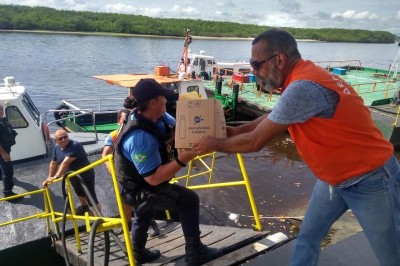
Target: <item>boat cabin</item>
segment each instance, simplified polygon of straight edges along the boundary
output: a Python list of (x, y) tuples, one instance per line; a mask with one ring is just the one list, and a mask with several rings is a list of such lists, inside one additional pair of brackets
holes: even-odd
[[(187, 61), (187, 68), (186, 72), (188, 76), (193, 77), (200, 77), (201, 79), (208, 80), (212, 79), (214, 74), (218, 74), (224, 76), (231, 76), (235, 74), (252, 74), (252, 69), (249, 62), (242, 61), (232, 62), (216, 62), (213, 56), (206, 55), (204, 51), (200, 51), (199, 53), (189, 53)], [(184, 67), (180, 64), (180, 68)]]
[(216, 65), (216, 63), (214, 57), (209, 55), (206, 55), (204, 51), (200, 51), (199, 53), (189, 53), (188, 56), (187, 68), (186, 72), (188, 76), (195, 77), (199, 77), (205, 80), (209, 80), (212, 78), (213, 70)]
[(250, 74), (252, 73), (252, 69), (249, 62), (245, 62), (243, 61), (241, 62), (218, 62), (216, 66), (214, 67), (213, 72), (213, 73), (217, 73), (222, 76), (231, 76), (235, 74)]
[(46, 142), (49, 137), (47, 125), (42, 124), (40, 113), (23, 86), (16, 82), (14, 77), (6, 77), (0, 85), (0, 102), (4, 108), (4, 113), (9, 122), (18, 135), (16, 137), (16, 143), (11, 150), (11, 157), (14, 162), (24, 160), (28, 160), (47, 156), (47, 151)]

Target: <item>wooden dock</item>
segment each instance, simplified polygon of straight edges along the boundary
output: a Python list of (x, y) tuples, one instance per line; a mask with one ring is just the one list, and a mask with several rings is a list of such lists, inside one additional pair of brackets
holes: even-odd
[[(206, 265), (238, 265), (266, 252), (276, 246), (278, 246), (285, 242), (287, 238), (281, 233), (274, 235), (247, 229), (206, 225), (200, 225), (201, 235), (201, 239), (204, 244), (208, 246), (223, 249), (223, 256), (207, 263)], [(164, 221), (158, 221), (160, 231), (160, 235), (155, 237), (149, 237), (146, 247), (152, 249), (158, 249), (161, 253), (160, 259), (145, 265), (185, 265), (185, 242), (180, 223), (174, 222), (168, 223)], [(76, 247), (76, 242), (74, 236), (69, 236), (66, 240), (66, 244), (68, 252), (68, 259), (71, 265), (78, 266), (83, 266), (88, 265), (88, 256), (89, 234), (85, 232), (80, 234), (82, 249), (82, 254), (78, 254)], [(111, 242), (110, 246), (109, 265), (129, 265), (128, 257), (122, 250), (118, 244), (110, 237)], [(103, 232), (96, 235), (94, 248), (94, 265), (104, 265), (105, 254), (104, 237)], [(55, 248), (58, 253), (63, 256), (63, 247), (61, 241), (56, 241)], [(123, 235), (120, 230), (114, 230), (121, 241), (123, 242)]]

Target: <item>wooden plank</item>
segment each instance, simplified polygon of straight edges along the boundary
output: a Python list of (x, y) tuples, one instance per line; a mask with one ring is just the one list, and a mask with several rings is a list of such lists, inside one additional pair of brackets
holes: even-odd
[[(160, 235), (155, 237), (149, 237), (146, 247), (152, 249), (158, 249), (161, 253), (160, 259), (145, 265), (185, 265), (184, 261), (185, 251), (185, 240), (180, 223), (173, 222), (173, 223), (159, 222)], [(238, 244), (251, 238), (261, 236), (260, 232), (249, 229), (226, 227), (207, 225), (200, 225), (201, 235), (202, 242), (206, 245), (217, 248), (231, 248)], [(75, 266), (87, 266), (89, 234), (85, 232), (80, 234), (80, 238), (82, 247), (82, 254), (78, 254), (76, 250), (76, 242), (74, 236), (68, 237), (67, 242), (67, 246), (70, 263)], [(113, 266), (128, 265), (128, 257), (110, 236), (110, 248), (109, 265)], [(95, 265), (104, 265), (104, 235), (100, 232), (95, 238), (94, 252)], [(62, 255), (62, 245), (61, 241), (57, 241), (56, 246), (56, 250)], [(117, 236), (124, 242), (121, 231)], [(233, 257), (226, 257), (226, 259), (236, 259), (234, 255)], [(225, 265), (225, 260), (224, 263), (219, 265)]]
[(260, 254), (260, 253), (264, 253), (268, 251), (272, 247), (278, 244), (283, 241), (287, 240), (287, 237), (280, 233), (272, 235), (245, 246), (239, 249), (229, 253), (204, 265), (210, 266), (229, 265), (235, 264), (238, 262), (243, 262)]

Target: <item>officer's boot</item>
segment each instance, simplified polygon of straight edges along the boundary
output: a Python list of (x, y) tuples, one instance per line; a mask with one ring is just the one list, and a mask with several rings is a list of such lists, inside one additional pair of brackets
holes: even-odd
[(219, 250), (215, 248), (210, 248), (206, 246), (201, 242), (200, 237), (200, 233), (199, 231), (199, 235), (194, 237), (185, 237), (186, 244), (185, 248), (186, 252), (185, 262), (190, 266), (194, 266), (201, 265), (211, 260), (221, 256), (222, 254), (222, 250)]
[(135, 264), (138, 265), (150, 262), (158, 259), (161, 255), (160, 251), (156, 249), (152, 250), (144, 248), (145, 247), (140, 247), (140, 245), (136, 245), (134, 242), (133, 247), (133, 251), (135, 260)]

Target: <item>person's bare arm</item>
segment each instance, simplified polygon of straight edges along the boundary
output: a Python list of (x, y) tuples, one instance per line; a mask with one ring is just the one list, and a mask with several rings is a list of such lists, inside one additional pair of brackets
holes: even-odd
[[(179, 163), (174, 160), (164, 165), (160, 165), (155, 172), (151, 175), (144, 178), (150, 185), (155, 186), (160, 184), (171, 179), (182, 167)], [(179, 161), (180, 161), (185, 164), (186, 164), (195, 157), (196, 157), (196, 153), (189, 151), (183, 150), (179, 150), (178, 153), (179, 153), (177, 157)]]
[(53, 181), (57, 178), (61, 177), (65, 172), (67, 172), (69, 166), (76, 158), (66, 156), (63, 161), (60, 165), (60, 166), (57, 171), (57, 165), (58, 165), (57, 161), (51, 161), (49, 168), (49, 177), (43, 182), (43, 186), (47, 186), (47, 184), (52, 182)]
[[(243, 127), (241, 132), (247, 132), (245, 133), (240, 133), (233, 136), (234, 137), (223, 138), (203, 137), (199, 142), (192, 150), (199, 154), (203, 154), (215, 151), (231, 153), (242, 153), (259, 151), (261, 149), (271, 140), (278, 135), (286, 131), (289, 125), (284, 125), (275, 123), (268, 119), (266, 116), (263, 120), (258, 120), (258, 124), (253, 122), (247, 129)], [(255, 126), (252, 131), (246, 131), (253, 126)]]
[(5, 162), (11, 161), (10, 154), (9, 154), (5, 151), (1, 145), (0, 146), (0, 153), (2, 157)]
[(66, 156), (58, 169), (58, 170), (55, 175), (58, 177), (60, 177), (65, 173), (67, 172), (69, 165), (77, 158), (73, 157), (70, 157)]
[[(102, 158), (106, 157), (107, 155), (112, 153), (113, 151), (113, 147), (109, 146), (105, 146), (103, 149), (102, 154)], [(110, 172), (110, 168), (109, 163), (108, 161), (105, 161), (104, 164), (108, 171)]]
[(242, 134), (250, 132), (254, 130), (268, 115), (269, 114), (266, 114), (261, 116), (256, 119), (239, 126), (235, 127), (227, 127), (227, 136), (230, 137), (240, 134)]

